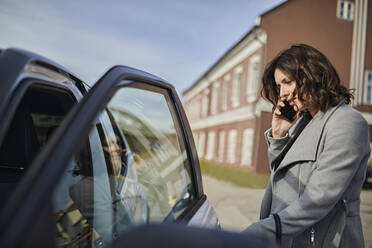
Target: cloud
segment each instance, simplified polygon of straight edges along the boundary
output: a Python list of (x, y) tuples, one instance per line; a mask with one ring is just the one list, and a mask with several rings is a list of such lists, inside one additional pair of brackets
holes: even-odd
[(189, 86), (201, 75), (229, 48), (252, 26), (255, 17), (261, 9), (277, 4), (279, 0), (250, 1), (240, 0), (232, 3), (220, 0), (210, 1), (179, 1), (165, 0), (151, 1), (147, 0), (137, 1), (132, 0), (120, 1), (53, 1), (39, 0), (31, 1), (3, 0), (0, 4), (0, 47), (18, 47), (33, 51), (49, 58), (63, 65), (88, 82), (93, 83), (110, 67), (116, 64), (122, 64), (141, 69), (157, 75), (171, 82), (179, 92)]

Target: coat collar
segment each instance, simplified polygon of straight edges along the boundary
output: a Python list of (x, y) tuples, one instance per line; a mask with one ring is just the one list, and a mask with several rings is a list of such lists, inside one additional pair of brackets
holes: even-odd
[(340, 106), (345, 104), (343, 99), (339, 104), (335, 106), (330, 108), (326, 112), (318, 111), (317, 113), (304, 129), (293, 144), (285, 156), (283, 160), (275, 172), (275, 173), (295, 162), (302, 161), (314, 161), (316, 160), (319, 143), (321, 137), (326, 123), (329, 118), (334, 112)]

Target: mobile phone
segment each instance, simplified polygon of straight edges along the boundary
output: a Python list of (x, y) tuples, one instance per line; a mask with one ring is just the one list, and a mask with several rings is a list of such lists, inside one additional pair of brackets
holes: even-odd
[(293, 121), (297, 113), (294, 109), (294, 107), (290, 105), (290, 103), (289, 102), (285, 100), (284, 102), (285, 106), (284, 107), (280, 107), (281, 116), (286, 119), (290, 122), (294, 122)]

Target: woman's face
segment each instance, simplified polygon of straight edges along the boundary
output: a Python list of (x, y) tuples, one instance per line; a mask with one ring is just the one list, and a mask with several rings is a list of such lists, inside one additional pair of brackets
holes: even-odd
[(291, 106), (295, 106), (295, 110), (298, 111), (298, 110), (302, 110), (303, 105), (301, 102), (294, 93), (296, 88), (296, 82), (295, 80), (291, 80), (283, 71), (279, 69), (275, 69), (274, 76), (277, 87), (279, 91), (280, 100), (285, 102), (285, 100), (289, 102)]

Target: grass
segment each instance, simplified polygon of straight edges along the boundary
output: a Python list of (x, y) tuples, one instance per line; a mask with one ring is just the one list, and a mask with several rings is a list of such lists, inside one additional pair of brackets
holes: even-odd
[(239, 186), (253, 188), (265, 188), (269, 179), (270, 175), (262, 174), (258, 174), (241, 169), (236, 168), (232, 168), (227, 166), (212, 162), (200, 159), (200, 165), (202, 173), (213, 177), (222, 180), (230, 182)]

